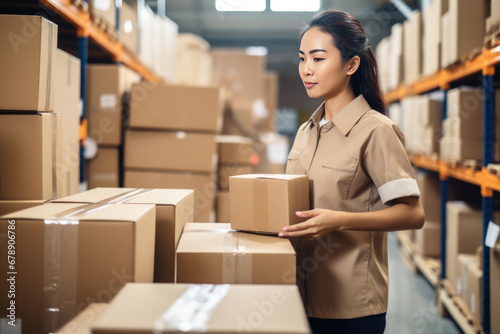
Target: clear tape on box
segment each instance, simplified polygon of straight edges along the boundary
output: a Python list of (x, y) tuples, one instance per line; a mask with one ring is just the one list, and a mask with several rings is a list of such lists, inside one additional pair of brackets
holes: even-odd
[(222, 275), (223, 279), (223, 283), (232, 284), (252, 284), (252, 254), (247, 251), (245, 246), (239, 243), (238, 233), (243, 233), (231, 230), (227, 230), (225, 235), (222, 255), (223, 257)]
[(138, 189), (135, 189), (124, 194), (120, 194), (100, 201), (100, 203), (119, 204), (121, 204), (140, 196), (157, 191), (159, 189), (151, 189), (142, 188)]

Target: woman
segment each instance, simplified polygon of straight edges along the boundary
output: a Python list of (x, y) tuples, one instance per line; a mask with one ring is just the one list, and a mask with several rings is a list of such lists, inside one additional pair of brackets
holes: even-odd
[(284, 228), (279, 236), (293, 238), (298, 260), (297, 279), (313, 333), (384, 333), (388, 299), (387, 231), (421, 228), (425, 219), (414, 174), (405, 150), (403, 136), (398, 127), (384, 115), (385, 107), (379, 84), (376, 62), (364, 32), (358, 20), (344, 12), (331, 10), (321, 12), (314, 17), (301, 36), (299, 73), (310, 98), (323, 98), (324, 102), (299, 129), (288, 160), (287, 174), (308, 174), (311, 181), (311, 203), (313, 210), (297, 212), (298, 216), (308, 220), (302, 223)]

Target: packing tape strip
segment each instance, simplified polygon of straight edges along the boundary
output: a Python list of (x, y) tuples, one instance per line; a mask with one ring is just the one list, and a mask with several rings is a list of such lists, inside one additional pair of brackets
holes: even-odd
[(239, 235), (245, 232), (240, 232), (229, 230), (226, 234), (224, 240), (222, 256), (222, 275), (223, 283), (228, 284), (252, 284), (252, 254), (248, 252), (245, 246), (241, 242)]
[(262, 179), (257, 179), (253, 184), (253, 219), (261, 226), (265, 226), (266, 231), (269, 231), (269, 227), (270, 223), (269, 219), (268, 196), (268, 180)]
[(158, 334), (164, 333), (164, 331), (173, 332), (188, 332), (203, 333), (208, 331), (208, 323), (213, 312), (225, 297), (230, 289), (230, 285), (226, 284), (218, 285), (205, 284), (201, 285), (190, 285), (186, 291), (171, 305), (155, 323), (153, 333)]
[(157, 191), (159, 189), (148, 189), (140, 188), (142, 189), (137, 189), (118, 196), (119, 197), (107, 199), (100, 202), (105, 202), (111, 204), (121, 204), (134, 198), (153, 192)]
[(61, 212), (55, 216), (44, 220), (44, 255), (43, 308), (44, 312), (43, 321), (43, 327), (44, 333), (53, 333), (62, 325), (72, 319), (77, 313), (77, 281), (78, 237), (79, 219), (73, 217), (77, 215), (80, 217), (109, 206), (108, 204), (91, 204), (82, 206)]

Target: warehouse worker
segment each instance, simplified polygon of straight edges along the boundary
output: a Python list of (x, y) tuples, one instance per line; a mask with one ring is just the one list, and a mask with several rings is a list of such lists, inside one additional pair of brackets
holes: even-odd
[(405, 150), (403, 136), (398, 127), (386, 116), (384, 102), (380, 87), (376, 62), (359, 21), (345, 12), (331, 10), (317, 13), (301, 36), (299, 55), (299, 73), (309, 97), (325, 100), (307, 122), (300, 126), (287, 162), (287, 174), (307, 174), (311, 181), (311, 210), (297, 213), (305, 222), (283, 228), (280, 237), (291, 237), (297, 252), (297, 280), (313, 333), (384, 333), (388, 300), (388, 276), (387, 231), (421, 228), (425, 219), (413, 170)]

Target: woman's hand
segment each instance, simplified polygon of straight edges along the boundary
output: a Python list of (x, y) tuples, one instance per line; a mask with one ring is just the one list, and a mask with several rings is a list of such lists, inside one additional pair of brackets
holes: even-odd
[(295, 212), (297, 216), (310, 219), (302, 223), (284, 227), (282, 231), (277, 235), (281, 237), (297, 237), (316, 238), (320, 238), (328, 234), (333, 231), (338, 230), (340, 226), (339, 221), (339, 216), (340, 212), (323, 209), (316, 209), (312, 210)]

